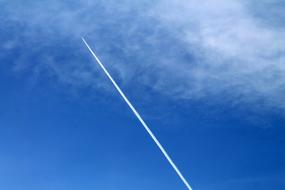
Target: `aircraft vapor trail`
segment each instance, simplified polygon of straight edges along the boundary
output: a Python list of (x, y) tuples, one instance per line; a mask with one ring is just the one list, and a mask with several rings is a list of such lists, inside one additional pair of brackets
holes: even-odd
[(82, 40), (95, 59), (99, 65), (103, 70), (114, 86), (127, 104), (132, 111), (148, 133), (161, 151), (165, 157), (177, 174), (188, 189), (188, 190), (192, 190), (192, 189), (188, 182), (184, 177), (180, 171), (170, 157), (166, 151), (153, 133), (137, 111), (133, 106), (125, 95), (117, 84), (96, 55), (90, 47), (83, 37), (82, 36)]

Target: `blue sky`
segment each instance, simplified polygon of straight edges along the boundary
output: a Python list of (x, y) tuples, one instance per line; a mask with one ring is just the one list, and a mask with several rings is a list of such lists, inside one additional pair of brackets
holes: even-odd
[(80, 38), (84, 36), (169, 153), (190, 183), (194, 190), (234, 190), (269, 189), (280, 190), (285, 188), (285, 106), (284, 102), (285, 86), (285, 25), (284, 2), (277, 0), (248, 1), (238, 0), (209, 0), (202, 2), (191, 0), (176, 1), (172, 0), (144, 1), (116, 0), (81, 0), (77, 1), (65, 0), (34, 1), (0, 0), (0, 62), (0, 189), (13, 190), (76, 190), (82, 189), (131, 190), (186, 189), (135, 117), (96, 64)]

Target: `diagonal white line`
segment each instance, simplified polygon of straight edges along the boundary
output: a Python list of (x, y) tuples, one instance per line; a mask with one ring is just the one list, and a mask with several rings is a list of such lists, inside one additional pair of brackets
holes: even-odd
[(185, 185), (188, 189), (188, 190), (192, 190), (191, 186), (189, 184), (180, 171), (170, 157), (166, 151), (158, 140), (150, 129), (144, 121), (140, 115), (133, 106), (125, 95), (117, 84), (106, 69), (99, 59), (93, 51), (83, 37), (82, 40), (87, 47), (88, 49), (96, 60), (97, 62), (103, 70), (110, 80), (119, 93), (127, 104), (138, 119), (141, 123), (145, 129), (159, 148), (163, 154), (175, 171)]

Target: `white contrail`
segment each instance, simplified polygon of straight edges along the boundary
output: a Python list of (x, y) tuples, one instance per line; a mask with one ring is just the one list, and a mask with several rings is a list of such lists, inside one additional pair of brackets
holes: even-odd
[(193, 190), (192, 189), (189, 184), (180, 171), (170, 157), (166, 151), (158, 140), (147, 125), (144, 121), (140, 115), (133, 106), (125, 95), (117, 84), (106, 69), (99, 59), (92, 50), (83, 37), (82, 40), (85, 44), (98, 63), (110, 80), (114, 86), (117, 90), (128, 105), (140, 122), (159, 148), (163, 154), (175, 171), (180, 178), (189, 190)]

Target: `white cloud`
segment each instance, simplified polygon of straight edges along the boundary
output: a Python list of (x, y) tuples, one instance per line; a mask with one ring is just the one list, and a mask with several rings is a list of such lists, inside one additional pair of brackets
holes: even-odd
[[(258, 17), (253, 14), (256, 10), (252, 9), (247, 2), (240, 0), (209, 0), (205, 1), (187, 0), (176, 1), (172, 0), (162, 0), (151, 2), (131, 1), (127, 0), (117, 1), (88, 1), (80, 0), (74, 6), (58, 1), (51, 1), (38, 3), (30, 2), (25, 5), (21, 3), (8, 3), (5, 9), (8, 21), (23, 25), (25, 29), (21, 34), (26, 38), (35, 37), (38, 45), (37, 49), (47, 49), (49, 45), (59, 39), (64, 38), (72, 39), (69, 45), (80, 43), (80, 35), (84, 35), (90, 39), (90, 43), (95, 43), (97, 52), (108, 65), (112, 65), (112, 72), (117, 74), (123, 83), (131, 83), (135, 77), (141, 83), (177, 99), (199, 99), (204, 98), (212, 100), (220, 98), (234, 104), (245, 103), (260, 103), (267, 106), (285, 108), (284, 98), (285, 90), (285, 38), (284, 27), (273, 27), (268, 23), (262, 22), (264, 18)], [(87, 84), (91, 85), (102, 84), (93, 78), (94, 74), (92, 69), (78, 66), (77, 61), (63, 60), (54, 56), (55, 52), (44, 53), (36, 50), (45, 57), (50, 57), (49, 64), (45, 63), (45, 68), (50, 68), (48, 72), (54, 72), (62, 80), (71, 84), (82, 85)], [(77, 53), (77, 58), (84, 55), (84, 48)], [(259, 6), (259, 12), (267, 12), (265, 7)], [(61, 63), (61, 61), (69, 62), (70, 65)], [(7, 41), (5, 47), (11, 47)], [(275, 17), (277, 13), (271, 10)], [(84, 47), (77, 44), (77, 48)], [(267, 3), (262, 1), (258, 4)]]
[(285, 107), (283, 99), (285, 80), (284, 74), (285, 64), (285, 40), (284, 30), (268, 27), (259, 23), (257, 19), (251, 15), (243, 2), (236, 0), (211, 0), (202, 2), (187, 0), (183, 1), (161, 1), (152, 12), (162, 23), (171, 30), (176, 30), (175, 34), (179, 40), (183, 41), (187, 44), (189, 52), (199, 57), (199, 61), (194, 68), (191, 63), (180, 65), (174, 62), (170, 66), (174, 68), (181, 66), (185, 72), (183, 81), (187, 83), (178, 92), (185, 98), (190, 98), (203, 96), (207, 95), (212, 96), (214, 95), (223, 97), (224, 93), (231, 95), (231, 98), (238, 98), (245, 102), (261, 99), (271, 105)]

